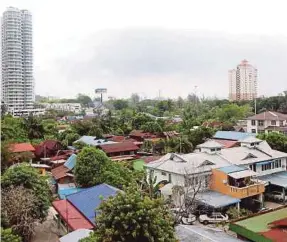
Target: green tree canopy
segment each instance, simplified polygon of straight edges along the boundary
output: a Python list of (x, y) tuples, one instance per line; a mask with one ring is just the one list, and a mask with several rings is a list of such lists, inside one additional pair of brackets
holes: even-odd
[(46, 178), (40, 175), (36, 169), (24, 163), (15, 167), (7, 169), (4, 173), (1, 180), (1, 185), (2, 189), (7, 188), (12, 186), (16, 187), (18, 186), (22, 186), (25, 188), (30, 189), (37, 198), (36, 202), (33, 207), (35, 212), (36, 217), (40, 219), (45, 219), (47, 215), (50, 204), (50, 192)]
[(277, 133), (275, 132), (270, 132), (272, 133), (264, 134), (259, 134), (258, 137), (259, 139), (266, 140), (267, 142), (270, 146), (273, 149), (284, 152), (287, 152), (287, 136), (284, 134)]
[(131, 186), (124, 193), (120, 192), (114, 197), (110, 198), (101, 204), (99, 208), (100, 214), (97, 218), (96, 222), (97, 226), (97, 230), (88, 237), (80, 241), (83, 242), (92, 242), (96, 241), (101, 242), (125, 241), (134, 242), (148, 242), (152, 241), (157, 242), (162, 241), (171, 242), (176, 241), (172, 218), (162, 199), (152, 199), (148, 196), (144, 196), (137, 190), (136, 186)]
[(11, 228), (3, 229), (1, 226), (1, 242), (20, 242), (22, 241), (21, 237), (13, 233), (12, 229)]
[(78, 155), (74, 173), (75, 175), (76, 182), (80, 185), (84, 187), (92, 186), (97, 184), (102, 183), (101, 175), (105, 167), (106, 163), (108, 163), (109, 159), (104, 152), (94, 147), (84, 147)]

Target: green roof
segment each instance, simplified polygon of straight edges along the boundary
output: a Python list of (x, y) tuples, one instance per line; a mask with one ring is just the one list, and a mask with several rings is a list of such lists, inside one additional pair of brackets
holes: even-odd
[(286, 218), (287, 214), (287, 208), (282, 208), (284, 209), (281, 209), (263, 214), (239, 221), (235, 222), (234, 224), (244, 227), (251, 231), (255, 232), (255, 233), (268, 231), (271, 228), (268, 228), (268, 224), (281, 219)]
[(143, 160), (139, 159), (138, 160), (134, 160), (133, 163), (133, 169), (139, 171), (140, 171), (144, 170), (144, 166), (145, 162)]

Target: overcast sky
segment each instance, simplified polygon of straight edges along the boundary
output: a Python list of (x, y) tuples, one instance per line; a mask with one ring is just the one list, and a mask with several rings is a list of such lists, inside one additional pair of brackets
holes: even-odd
[(187, 1), (175, 0), (171, 1), (165, 0), (77, 0), (0, 0), (0, 11), (2, 12), (9, 6), (28, 9), (33, 13), (34, 43), (34, 72), (36, 87), (36, 94), (63, 97), (72, 97), (80, 92), (95, 96), (94, 89), (105, 86), (108, 90), (108, 96), (127, 97), (134, 92), (147, 97), (156, 97), (160, 91), (162, 96), (169, 97), (185, 96), (194, 91), (194, 86), (198, 86), (197, 93), (207, 96), (228, 97), (228, 85), (227, 70), (235, 67), (243, 58), (248, 60), (259, 70), (259, 95), (273, 95), (287, 89), (287, 26), (286, 1), (244, 0), (239, 1), (221, 0), (191, 0)]

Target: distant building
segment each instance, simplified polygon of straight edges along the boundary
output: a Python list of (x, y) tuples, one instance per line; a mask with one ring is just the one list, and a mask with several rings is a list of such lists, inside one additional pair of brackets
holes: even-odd
[(3, 13), (1, 24), (2, 33), (1, 38), (2, 45), (1, 51), (2, 57), (1, 61), (2, 71), (2, 98), (8, 107), (8, 111), (12, 110), (15, 112), (25, 109), (32, 109), (35, 100), (34, 89), (33, 66), (32, 18), (32, 16), (30, 12), (26, 10), (20, 10), (16, 8), (10, 7)]
[(287, 134), (287, 115), (285, 114), (273, 111), (267, 111), (252, 116), (247, 118), (247, 132), (254, 133), (267, 133), (274, 132)]
[(66, 111), (73, 112), (77, 114), (79, 114), (82, 110), (81, 104), (79, 103), (42, 103), (41, 105), (45, 107), (46, 110), (49, 109), (60, 111)]
[(250, 64), (249, 64), (247, 60), (243, 60), (237, 67), (236, 69), (231, 70), (230, 69), (228, 73), (229, 83), (229, 99), (232, 101), (248, 100), (252, 100), (256, 98), (257, 96), (257, 82), (258, 78), (257, 73), (257, 69), (255, 68)]

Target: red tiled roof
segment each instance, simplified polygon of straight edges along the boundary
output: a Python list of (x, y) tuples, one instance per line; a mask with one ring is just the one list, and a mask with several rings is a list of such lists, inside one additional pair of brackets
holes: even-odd
[(281, 242), (287, 242), (287, 234), (286, 230), (287, 226), (287, 218), (283, 218), (285, 219), (278, 220), (273, 222), (269, 224), (270, 228), (269, 230), (264, 232), (260, 233), (261, 234), (272, 241)]
[(66, 160), (68, 157), (68, 155), (59, 155), (57, 156), (57, 155), (50, 158), (52, 160), (50, 161), (62, 160), (62, 159)]
[(132, 132), (131, 130), (130, 136), (145, 138), (153, 138), (158, 137), (157, 135), (147, 132), (145, 132), (142, 130), (133, 130)]
[(56, 181), (57, 180), (59, 179), (67, 176), (67, 172), (69, 171), (69, 168), (65, 167), (67, 166), (61, 165), (51, 170), (52, 175)]
[(99, 147), (106, 153), (124, 152), (125, 151), (136, 151), (140, 148), (131, 142), (121, 142), (123, 143), (118, 143), (110, 144), (100, 145)]
[(29, 143), (15, 143), (17, 144), (13, 144), (9, 145), (9, 149), (12, 153), (27, 152), (34, 152), (35, 150), (35, 148)]
[(72, 230), (83, 229), (93, 229), (94, 227), (85, 216), (82, 215), (69, 201), (65, 200), (57, 200), (52, 203), (53, 206), (60, 216), (68, 225)]
[(142, 161), (143, 159), (146, 164), (157, 160), (161, 158), (163, 156), (147, 156), (145, 157), (141, 157)]
[(273, 111), (265, 111), (267, 112), (263, 112), (253, 116), (246, 118), (249, 120), (280, 120), (282, 121), (287, 120), (287, 114), (285, 114)]
[(123, 142), (125, 140), (125, 136), (113, 136), (107, 139), (110, 141), (119, 142)]
[(215, 139), (217, 140), (213, 140), (220, 144), (224, 146), (224, 148), (230, 148), (235, 147), (238, 143), (238, 141), (227, 140), (221, 139)]

